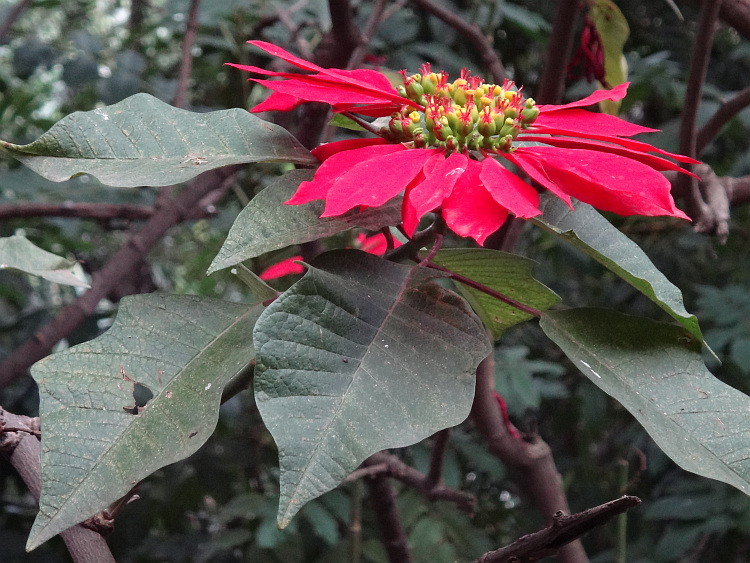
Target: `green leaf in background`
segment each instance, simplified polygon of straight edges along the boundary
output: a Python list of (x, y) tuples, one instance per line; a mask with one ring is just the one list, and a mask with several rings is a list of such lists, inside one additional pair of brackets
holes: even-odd
[(123, 298), (113, 327), (96, 339), (51, 356), (35, 364), (30, 371), (39, 386), (42, 436), (42, 489), (39, 511), (26, 547), (31, 550), (65, 529), (86, 519), (126, 494), (135, 484), (163, 466), (183, 459), (195, 452), (211, 435), (216, 425), (222, 391), (227, 382), (254, 359), (252, 329), (263, 308), (259, 305), (238, 304), (198, 297), (150, 294)]
[(706, 368), (701, 357), (701, 343), (682, 327), (610, 311), (593, 309), (546, 312), (541, 319), (541, 328), (589, 379), (623, 405), (644, 427), (663, 451), (685, 470), (731, 484), (746, 493), (750, 493), (750, 397), (716, 379)]
[(257, 195), (240, 213), (232, 226), (225, 242), (208, 270), (208, 274), (226, 268), (268, 252), (289, 246), (329, 236), (358, 226), (371, 230), (377, 230), (385, 226), (398, 224), (401, 220), (401, 197), (395, 198), (382, 206), (368, 208), (361, 212), (353, 210), (340, 216), (321, 218), (325, 205), (324, 201), (314, 201), (304, 205), (285, 205), (284, 202), (290, 199), (302, 181), (312, 180), (314, 172), (309, 170), (294, 170), (280, 177)]
[(304, 277), (267, 308), (257, 323), (253, 336), (257, 350), (255, 389), (257, 406), (280, 451), (280, 501), (278, 523), (283, 528), (306, 502), (336, 487), (345, 477), (372, 454), (383, 449), (410, 445), (440, 430), (461, 423), (468, 414), (473, 400), (476, 365), (492, 351), (482, 323), (459, 296), (428, 279), (442, 275), (434, 270), (395, 264), (359, 251), (345, 250), (322, 254)]
[(691, 334), (703, 343), (704, 340), (696, 317), (685, 310), (681, 291), (658, 270), (640, 247), (616, 228), (591, 206), (582, 202), (574, 202), (574, 211), (557, 197), (546, 194), (541, 196), (540, 207), (544, 215), (531, 220), (581, 250), (630, 284), (664, 310), (686, 328)]
[(339, 113), (335, 113), (333, 117), (329, 123), (329, 125), (356, 131), (364, 131), (365, 129), (355, 121), (350, 118), (343, 115)]
[(76, 112), (62, 119), (33, 143), (21, 146), (0, 140), (0, 148), (8, 153), (45, 178), (55, 181), (64, 181), (84, 173), (91, 174), (104, 184), (125, 187), (170, 185), (186, 181), (205, 171), (228, 165), (264, 161), (283, 161), (306, 165), (317, 165), (318, 161), (293, 137), (281, 127), (264, 121), (241, 109), (234, 109), (204, 113), (194, 113), (173, 107), (147, 94), (136, 94), (116, 104), (85, 112)]
[[(628, 65), (622, 50), (630, 34), (629, 26), (623, 14), (612, 0), (595, 0), (590, 10), (590, 15), (602, 39), (604, 54), (605, 78), (610, 89), (627, 81)], [(617, 116), (622, 100), (615, 101), (605, 100), (599, 103), (602, 112)]]
[[(445, 249), (439, 251), (433, 261), (437, 264), (482, 284), (525, 305), (541, 310), (547, 309), (560, 301), (560, 297), (544, 285), (533, 278), (531, 272), (535, 264), (532, 260), (500, 251), (480, 248), (472, 249)], [(457, 282), (459, 290), (492, 333), (493, 338), (497, 340), (511, 326), (532, 318), (532, 316), (476, 289)]]
[(39, 248), (22, 236), (15, 235), (10, 237), (0, 238), (0, 269), (13, 269), (43, 278), (51, 282), (80, 287), (90, 287), (87, 283), (78, 277), (74, 271), (76, 263)]

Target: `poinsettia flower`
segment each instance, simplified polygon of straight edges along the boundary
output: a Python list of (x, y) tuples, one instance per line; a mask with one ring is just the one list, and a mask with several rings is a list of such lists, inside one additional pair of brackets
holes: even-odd
[(434, 73), (426, 64), (418, 75), (403, 74), (403, 84), (394, 89), (383, 74), (370, 70), (325, 69), (294, 56), (273, 45), (257, 41), (251, 43), (308, 73), (273, 72), (250, 66), (233, 66), (282, 80), (255, 80), (271, 88), (275, 93), (253, 111), (273, 109), (285, 110), (307, 101), (328, 102), (335, 111), (374, 117), (391, 116), (371, 123), (359, 121), (377, 137), (328, 143), (311, 151), (322, 162), (311, 181), (302, 183), (287, 204), (303, 204), (316, 199), (326, 200), (323, 216), (337, 216), (359, 206), (378, 207), (404, 191), (402, 215), (405, 232), (412, 234), (424, 213), (440, 210), (449, 228), (461, 236), (472, 237), (480, 244), (503, 224), (509, 213), (524, 219), (540, 215), (538, 191), (513, 172), (518, 169), (572, 207), (571, 197), (622, 215), (669, 216), (690, 219), (674, 205), (669, 182), (659, 171), (685, 170), (665, 157), (691, 164), (696, 160), (667, 152), (630, 137), (656, 131), (610, 116), (581, 109), (604, 100), (618, 101), (626, 95), (628, 84), (596, 92), (579, 101), (561, 105), (538, 105), (507, 80), (503, 85), (490, 84), (465, 72), (451, 83), (445, 73)]
[[(299, 262), (303, 261), (303, 257), (300, 254), (280, 261), (265, 269), (259, 276), (264, 281), (275, 279), (294, 274), (303, 274), (304, 268)], [(383, 256), (387, 249), (387, 241), (384, 234), (378, 233), (368, 237), (365, 233), (360, 233), (357, 237), (355, 247), (363, 251), (379, 256)], [(394, 239), (393, 246), (397, 247), (401, 245), (400, 241)]]

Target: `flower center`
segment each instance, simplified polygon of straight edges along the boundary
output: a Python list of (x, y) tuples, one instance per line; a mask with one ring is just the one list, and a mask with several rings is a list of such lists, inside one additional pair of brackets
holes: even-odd
[(448, 83), (448, 74), (431, 72), (429, 65), (424, 65), (420, 74), (408, 75), (403, 71), (404, 81), (397, 89), (400, 95), (424, 107), (423, 111), (404, 106), (400, 112), (392, 114), (387, 126), (380, 133), (391, 142), (412, 143), (415, 148), (442, 147), (450, 151), (480, 150), (509, 153), (514, 150), (512, 144), (519, 132), (530, 127), (540, 113), (532, 98), (525, 99), (519, 90), (513, 90), (513, 83), (506, 80), (502, 86), (486, 83), (481, 78), (471, 76), (464, 69), (460, 78)]

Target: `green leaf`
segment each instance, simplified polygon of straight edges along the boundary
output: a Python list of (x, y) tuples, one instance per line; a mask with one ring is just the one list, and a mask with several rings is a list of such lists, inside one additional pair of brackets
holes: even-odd
[[(627, 81), (628, 66), (623, 51), (624, 46), (630, 34), (629, 24), (618, 7), (610, 0), (595, 0), (590, 12), (591, 17), (602, 39), (604, 54), (605, 78), (610, 88), (620, 85)], [(603, 112), (613, 115), (617, 115), (621, 104), (621, 100), (615, 101), (605, 100), (599, 104)]]
[(365, 129), (355, 121), (350, 118), (338, 113), (336, 113), (333, 117), (329, 123), (329, 125), (347, 129), (357, 131), (364, 131)]
[(304, 277), (267, 308), (259, 320), (253, 336), (258, 352), (255, 376), (255, 391), (258, 408), (278, 447), (280, 462), (280, 488), (279, 525), (283, 528), (306, 502), (334, 488), (369, 455), (386, 448), (408, 446), (442, 429), (458, 424), (467, 417), (473, 400), (476, 367), (492, 350), (481, 323), (462, 298), (428, 279), (441, 275), (438, 271), (392, 263), (359, 251), (346, 250), (322, 254)]
[(284, 202), (291, 198), (301, 182), (311, 180), (313, 176), (313, 170), (294, 170), (280, 177), (256, 196), (238, 215), (221, 249), (208, 270), (208, 274), (271, 251), (292, 245), (319, 239), (359, 226), (371, 230), (377, 230), (384, 226), (398, 224), (401, 220), (401, 197), (395, 198), (382, 206), (368, 208), (361, 212), (353, 210), (340, 216), (321, 218), (325, 205), (323, 201), (314, 201), (304, 205), (285, 205)]
[(588, 309), (546, 312), (541, 321), (541, 328), (591, 381), (622, 404), (644, 427), (664, 452), (685, 470), (731, 484), (747, 494), (750, 490), (750, 397), (715, 378), (706, 368), (701, 358), (701, 343), (681, 327), (604, 310)]
[(33, 143), (21, 146), (0, 140), (0, 147), (42, 176), (53, 181), (63, 181), (87, 172), (104, 184), (125, 187), (170, 185), (186, 181), (205, 171), (228, 165), (264, 161), (282, 161), (315, 166), (319, 162), (293, 137), (281, 127), (264, 121), (241, 109), (234, 109), (204, 113), (194, 113), (173, 107), (147, 94), (137, 94), (113, 105), (86, 112), (76, 112), (65, 117)]
[[(541, 310), (546, 309), (559, 302), (560, 298), (551, 290), (533, 278), (531, 272), (535, 264), (532, 260), (511, 254), (489, 249), (476, 248), (472, 249), (447, 249), (439, 251), (433, 261), (437, 264), (482, 284), (523, 304)], [(511, 326), (532, 318), (532, 316), (485, 293), (460, 283), (456, 283), (459, 290), (492, 333), (493, 338), (497, 340)]]
[(242, 264), (238, 264), (235, 272), (237, 276), (251, 291), (256, 301), (262, 301), (274, 298), (278, 296), (278, 292), (275, 290), (257, 275), (248, 268)]
[(221, 394), (227, 382), (255, 358), (251, 331), (263, 307), (259, 305), (236, 304), (200, 297), (151, 294), (123, 298), (114, 326), (104, 335), (36, 363), (30, 372), (39, 385), (42, 434), (42, 488), (40, 508), (26, 548), (32, 549), (65, 529), (86, 519), (126, 494), (136, 483), (162, 467), (191, 455), (208, 439), (216, 425)]
[(546, 194), (541, 197), (540, 208), (544, 215), (531, 220), (584, 252), (637, 289), (679, 322), (697, 339), (704, 342), (697, 318), (685, 310), (681, 291), (666, 278), (654, 265), (640, 247), (617, 229), (591, 206), (582, 202), (574, 202), (575, 210), (571, 209), (557, 197)]
[(79, 278), (74, 272), (77, 262), (70, 261), (39, 248), (22, 236), (16, 235), (0, 239), (0, 269), (13, 269), (43, 278), (54, 283), (83, 287), (90, 287), (87, 283)]

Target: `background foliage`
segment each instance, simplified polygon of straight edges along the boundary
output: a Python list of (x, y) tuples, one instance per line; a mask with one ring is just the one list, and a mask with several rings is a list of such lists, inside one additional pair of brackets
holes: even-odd
[[(729, 486), (687, 474), (668, 460), (626, 410), (584, 379), (532, 322), (508, 330), (495, 350), (497, 390), (506, 398), (513, 422), (522, 430), (536, 428), (552, 447), (574, 512), (628, 492), (644, 498), (645, 507), (628, 513), (628, 561), (744, 561), (750, 559), (750, 499)], [(363, 506), (363, 561), (386, 561), (368, 501), (357, 483), (348, 484), (310, 503), (284, 532), (275, 529), (279, 489), (276, 450), (249, 393), (241, 393), (222, 407), (217, 431), (204, 447), (187, 460), (158, 471), (143, 484), (138, 501), (123, 509), (109, 542), (118, 561), (348, 561), (350, 515)], [(0, 137), (21, 145), (33, 141), (67, 113), (114, 103), (141, 91), (171, 103), (177, 90), (181, 43), (187, 21), (188, 1), (86, 1), (40, 0), (31, 2), (0, 43)], [(723, 362), (709, 365), (721, 380), (747, 393), (750, 364), (748, 210), (734, 207), (728, 244), (653, 220), (611, 218), (684, 293), (687, 309), (699, 316), (708, 341)], [(430, 503), (404, 486), (398, 502), (416, 562), (467, 561), (540, 527), (539, 519), (510, 474), (485, 450), (472, 424), (464, 424), (451, 433), (444, 477), (447, 485), (476, 494), (479, 503), (472, 519), (447, 502)], [(244, 0), (204, 0), (200, 6), (187, 108), (197, 111), (252, 107), (265, 94), (223, 63), (253, 61), (245, 40), (257, 37), (287, 45), (292, 28), (314, 49), (331, 23), (327, 3), (320, 0), (299, 3)], [(204, 276), (240, 209), (283, 170), (281, 165), (265, 164), (245, 168), (211, 213), (171, 231), (140, 266), (59, 349), (89, 340), (109, 328), (119, 300), (126, 294), (157, 290), (249, 302), (252, 298), (243, 284), (227, 270)], [(633, 1), (618, 3), (631, 30), (623, 51), (633, 84), (621, 110), (630, 120), (664, 130), (650, 141), (666, 150), (678, 150), (677, 133), (698, 6), (681, 1), (682, 21), (668, 1)], [(534, 274), (573, 306), (609, 306), (625, 312), (657, 317), (658, 308), (581, 252), (557, 243), (554, 236), (530, 225), (523, 232), (517, 251), (539, 262)], [(479, 26), (492, 39), (509, 75), (534, 94), (556, 4), (535, 0), (446, 2), (442, 4)], [(424, 60), (455, 75), (465, 66), (481, 74), (482, 62), (468, 40), (446, 24), (407, 3), (379, 30), (369, 49), (386, 68), (416, 70)], [(85, 270), (95, 270), (113, 254), (137, 219), (36, 218), (0, 220), (0, 237), (23, 234), (43, 249), (81, 262)], [(0, 357), (6, 356), (54, 316), (79, 290), (0, 269)], [(49, 183), (7, 158), (0, 161), (0, 205), (78, 202), (154, 205), (157, 189), (112, 189), (84, 176), (61, 184)], [(8, 464), (0, 460), (0, 561), (65, 561), (67, 556), (59, 537), (28, 555), (22, 550), (37, 506)], [(724, 99), (750, 82), (750, 43), (730, 27), (721, 26), (716, 33), (699, 119), (706, 120)], [(718, 173), (739, 176), (750, 170), (750, 112), (744, 111), (731, 121), (701, 155)], [(32, 380), (24, 377), (0, 392), (0, 405), (15, 413), (37, 415), (37, 389)], [(593, 562), (615, 561), (616, 529), (613, 525), (591, 534), (583, 540)], [(431, 441), (398, 452), (405, 461), (426, 472)], [(594, 88), (584, 80), (569, 80), (565, 96), (576, 97)], [(254, 260), (257, 271), (292, 254), (287, 249)], [(372, 4), (356, 3), (357, 23), (364, 23)], [(0, 1), (0, 22), (6, 18), (17, 2)], [(332, 245), (345, 246), (342, 234)]]

